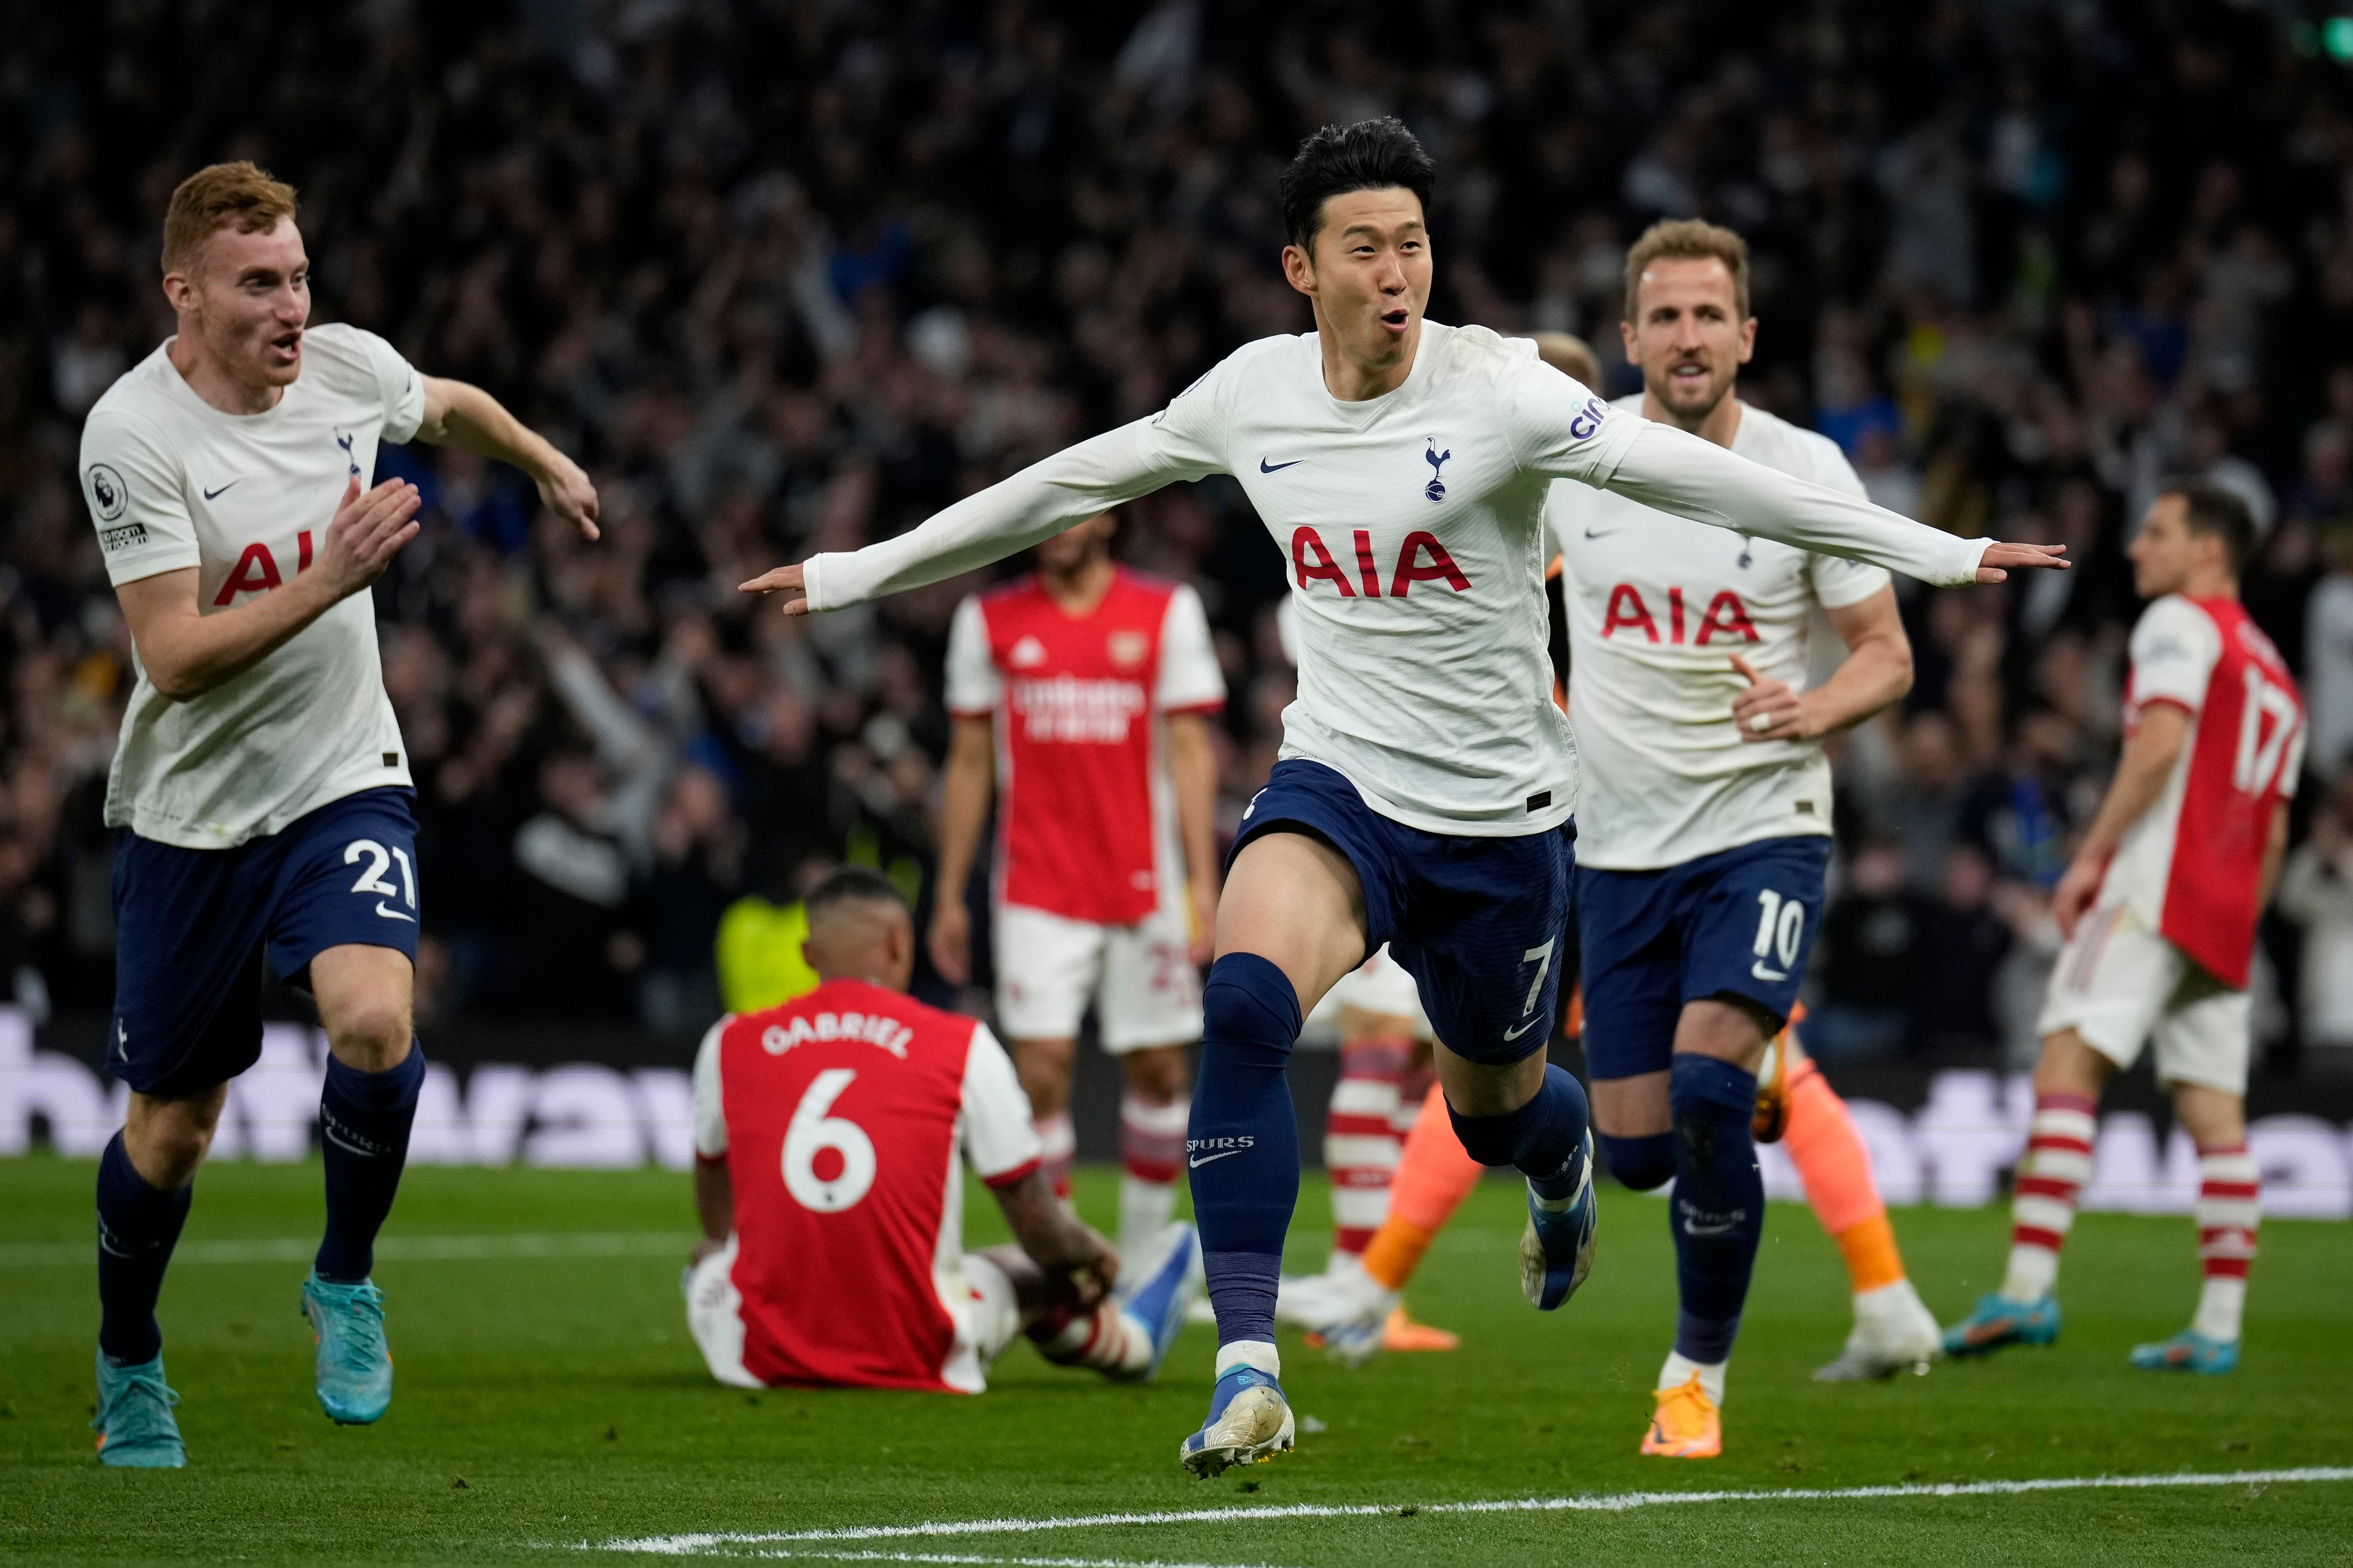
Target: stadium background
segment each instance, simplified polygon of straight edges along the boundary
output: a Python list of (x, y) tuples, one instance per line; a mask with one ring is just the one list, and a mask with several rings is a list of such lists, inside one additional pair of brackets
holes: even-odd
[[(1934, 1194), (1947, 1157), (1920, 1151), (1941, 1096), (1989, 1191), (2022, 1109), (2000, 1078), (2031, 1058), (2031, 1009), (2056, 944), (2043, 900), (2114, 762), (2130, 586), (2121, 546), (2161, 475), (2202, 470), (2245, 492), (2267, 530), (2245, 596), (2303, 679), (2314, 724), (2285, 887), (2263, 933), (2256, 1103), (2327, 1213), (2353, 1203), (2353, 23), (2289, 5), (736, 5), (670, 0), (380, 1), (343, 7), (124, 3), (0, 17), (0, 1149), (39, 1131), (68, 1145), (105, 1115), (94, 1064), (112, 981), (102, 791), (130, 651), (72, 477), (80, 416), (171, 326), (153, 279), (160, 210), (174, 181), (206, 160), (249, 155), (301, 187), (320, 320), (369, 326), (428, 371), (480, 382), (584, 460), (604, 494), (606, 541), (588, 548), (541, 520), (521, 476), (438, 448), (386, 452), (426, 491), (427, 529), (376, 589), (387, 679), (418, 774), (427, 909), (419, 1010), (447, 1097), (440, 1158), (640, 1159), (673, 1152), (685, 1055), (722, 1003), (775, 984), (811, 871), (844, 857), (882, 866), (928, 906), (945, 626), (965, 582), (805, 622), (758, 611), (733, 585), (763, 566), (888, 535), (1049, 449), (1156, 407), (1240, 342), (1310, 324), (1276, 269), (1275, 174), (1297, 137), (1323, 121), (1400, 113), (1439, 156), (1437, 319), (1587, 334), (1618, 394), (1634, 387), (1613, 348), (1622, 246), (1654, 216), (1704, 213), (1749, 237), (1762, 333), (1744, 395), (1841, 441), (1880, 501), (1962, 533), (2066, 542), (2079, 568), (2027, 584), (1906, 598), (1920, 679), (1904, 704), (1839, 742), (1841, 858), (1811, 994), (1835, 1076), (1893, 1110)], [(1227, 826), (1270, 766), (1291, 685), (1271, 626), (1283, 568), (1236, 486), (1214, 480), (1128, 508), (1121, 553), (1202, 590), (1232, 693), (1219, 741)], [(251, 1153), (307, 1149), (316, 1043), (285, 1031), (231, 1122)], [(2167, 1181), (2160, 1111), (2140, 1170)]]

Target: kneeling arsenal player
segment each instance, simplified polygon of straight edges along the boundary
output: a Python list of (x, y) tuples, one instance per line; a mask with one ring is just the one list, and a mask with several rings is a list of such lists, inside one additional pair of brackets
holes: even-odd
[[(705, 1036), (695, 1065), (696, 1205), (704, 1236), (686, 1276), (690, 1327), (715, 1377), (730, 1385), (842, 1385), (980, 1393), (987, 1366), (1020, 1332), (1050, 1360), (1126, 1381), (1153, 1377), (1172, 1344), (1199, 1279), (1198, 1247), (1190, 1225), (1171, 1225), (1139, 1285), (1117, 1306), (1108, 1296), (1120, 1262), (1107, 1242), (1058, 1205), (1041, 1168), (1038, 1138), (1010, 1060), (987, 1026), (905, 996), (915, 947), (910, 911), (890, 881), (854, 867), (832, 874), (808, 896), (806, 956), (823, 982), (816, 991), (773, 1009), (724, 1018)], [(993, 1192), (1019, 1245), (964, 1252), (959, 1155)]]

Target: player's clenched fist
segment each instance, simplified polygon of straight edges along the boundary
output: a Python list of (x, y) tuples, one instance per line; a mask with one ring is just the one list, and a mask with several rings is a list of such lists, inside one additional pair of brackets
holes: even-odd
[(740, 584), (739, 592), (760, 594), (783, 593), (786, 596), (782, 606), (786, 615), (805, 615), (810, 611), (806, 591), (804, 567), (798, 563), (777, 568)]
[(1786, 682), (1761, 675), (1744, 657), (1736, 654), (1730, 657), (1734, 670), (1750, 683), (1736, 699), (1732, 710), (1734, 721), (1744, 742), (1810, 739), (1820, 731), (1809, 721), (1802, 696)]
[(405, 480), (386, 480), (363, 494), (355, 477), (349, 480), (343, 502), (326, 529), (315, 570), (338, 598), (364, 590), (384, 573), (394, 557), (420, 530), (414, 519), (422, 503), (418, 489)]

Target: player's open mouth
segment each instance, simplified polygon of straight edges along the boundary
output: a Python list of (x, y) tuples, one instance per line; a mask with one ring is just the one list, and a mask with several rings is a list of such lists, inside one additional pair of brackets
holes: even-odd
[(1409, 312), (1403, 307), (1383, 313), (1380, 319), (1385, 327), (1393, 332), (1401, 333), (1407, 329), (1409, 321)]
[(269, 347), (272, 354), (282, 361), (291, 362), (299, 358), (301, 331), (298, 330), (269, 340)]

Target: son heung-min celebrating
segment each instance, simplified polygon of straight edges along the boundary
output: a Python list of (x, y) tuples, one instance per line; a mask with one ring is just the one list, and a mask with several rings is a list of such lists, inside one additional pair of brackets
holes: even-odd
[(1304, 142), (1282, 178), (1286, 279), (1312, 301), (1317, 331), (1244, 345), (1157, 414), (1087, 440), (962, 500), (897, 539), (765, 573), (744, 589), (784, 594), (787, 614), (836, 608), (956, 575), (1172, 482), (1226, 473), (1239, 480), (1291, 567), (1302, 651), (1300, 697), (1286, 711), (1282, 758), (1244, 816), (1221, 895), (1187, 1160), (1221, 1344), (1208, 1419), (1179, 1446), (1182, 1464), (1204, 1477), (1292, 1446), (1296, 1424), (1281, 1387), (1272, 1329), (1282, 1243), (1299, 1188), (1297, 1133), (1284, 1068), (1305, 1010), (1382, 942), (1414, 977), (1439, 1038), (1436, 1065), (1462, 1146), (1483, 1164), (1515, 1166), (1531, 1184), (1520, 1263), (1524, 1293), (1543, 1310), (1559, 1307), (1589, 1268), (1595, 1222), (1587, 1102), (1574, 1078), (1546, 1062), (1567, 906), (1576, 764), (1570, 728), (1551, 700), (1541, 509), (1556, 478), (1606, 487), (1671, 512), (1953, 584), (2000, 579), (2006, 568), (2060, 564), (2052, 549), (1957, 539), (1618, 410), (1539, 361), (1533, 343), (1424, 320), (1433, 265), (1425, 216), (1436, 172), (1412, 134), (1393, 119), (1322, 130)]

